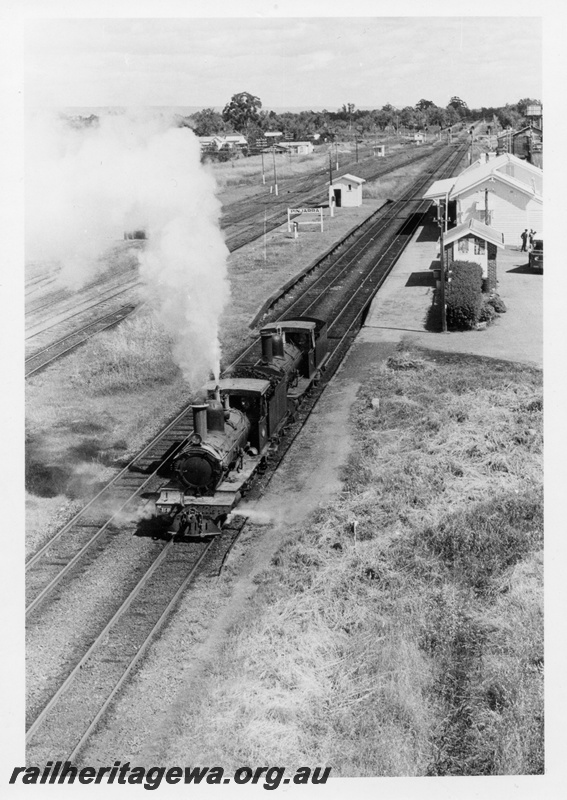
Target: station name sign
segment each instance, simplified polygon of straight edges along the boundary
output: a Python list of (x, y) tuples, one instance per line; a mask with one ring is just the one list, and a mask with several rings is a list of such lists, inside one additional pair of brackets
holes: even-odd
[(291, 232), (292, 228), (291, 219), (292, 215), (302, 215), (304, 214), (317, 215), (318, 218), (314, 219), (294, 220), (293, 224), (295, 227), (297, 234), (297, 226), (302, 225), (311, 225), (316, 224), (320, 225), (321, 233), (323, 230), (323, 207), (315, 207), (293, 208), (288, 208), (288, 232)]

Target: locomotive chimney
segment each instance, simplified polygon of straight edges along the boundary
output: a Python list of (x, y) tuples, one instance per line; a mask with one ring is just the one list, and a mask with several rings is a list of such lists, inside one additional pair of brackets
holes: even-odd
[(224, 433), (225, 429), (225, 410), (221, 401), (220, 387), (217, 385), (214, 391), (214, 399), (210, 400), (206, 413), (206, 419), (207, 431), (210, 433), (216, 431)]
[(275, 334), (272, 338), (272, 346), (273, 356), (282, 358), (285, 357), (285, 338), (283, 333), (281, 334)]
[(271, 364), (273, 360), (273, 349), (272, 334), (267, 331), (261, 331), (262, 355), (262, 359), (266, 364)]
[(207, 430), (207, 414), (208, 404), (195, 404), (192, 406), (193, 414), (194, 432), (198, 434), (202, 439), (206, 438)]

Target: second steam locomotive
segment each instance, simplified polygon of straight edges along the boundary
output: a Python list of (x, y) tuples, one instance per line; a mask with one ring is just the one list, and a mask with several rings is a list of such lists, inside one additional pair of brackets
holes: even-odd
[(194, 430), (180, 452), (173, 459), (170, 466), (171, 479), (161, 490), (155, 506), (158, 514), (168, 519), (170, 533), (177, 536), (204, 537), (219, 534), (228, 514), (232, 511), (249, 487), (253, 476), (264, 468), (269, 447), (295, 411), (304, 395), (319, 378), (328, 356), (327, 327), (325, 322), (315, 318), (301, 317), (266, 325), (261, 331), (262, 353), (260, 357), (241, 362), (219, 380), (208, 383), (203, 389), (207, 399), (202, 403), (193, 405)]

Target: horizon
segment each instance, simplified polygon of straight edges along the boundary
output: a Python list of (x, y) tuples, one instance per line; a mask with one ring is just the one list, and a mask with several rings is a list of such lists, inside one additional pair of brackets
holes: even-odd
[[(194, 114), (205, 109), (210, 109), (221, 114), (224, 106), (204, 105), (165, 104), (131, 105), (77, 105), (55, 106), (39, 106), (29, 109), (33, 111), (48, 110), (61, 112), (90, 113), (119, 110), (124, 113), (130, 110), (143, 109), (166, 110), (178, 113)], [(273, 111), (279, 114), (286, 113), (300, 113), (304, 111), (309, 111), (315, 113), (338, 113), (342, 111), (342, 106), (335, 109), (319, 106), (296, 106), (274, 107), (262, 105), (260, 110), (269, 112)], [(515, 105), (528, 95), (524, 95), (514, 100), (508, 100), (499, 106), (490, 106), (486, 104), (476, 107), (469, 106), (470, 111), (476, 111), (485, 108), (500, 108), (510, 105)], [(380, 110), (383, 106), (354, 106), (354, 111), (367, 111)], [(417, 103), (407, 105), (407, 107), (416, 108)], [(543, 108), (543, 102), (537, 98), (530, 99), (537, 100)], [(446, 108), (448, 103), (438, 107)], [(398, 111), (403, 109), (394, 106)]]

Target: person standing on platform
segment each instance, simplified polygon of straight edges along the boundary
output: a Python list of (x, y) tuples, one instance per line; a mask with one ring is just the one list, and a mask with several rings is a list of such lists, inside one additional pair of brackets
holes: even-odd
[(522, 232), (521, 236), (522, 244), (521, 248), (521, 252), (526, 252), (527, 250), (528, 233), (528, 229), (526, 229)]

